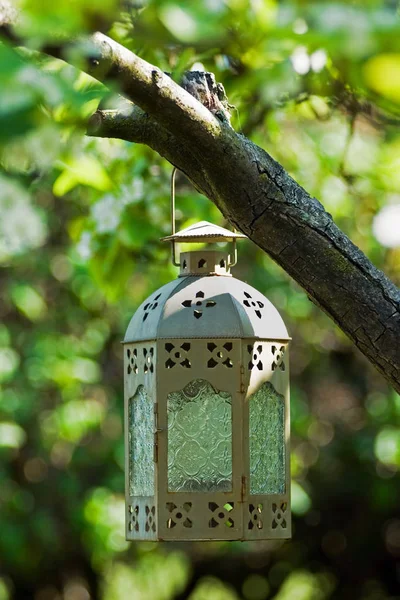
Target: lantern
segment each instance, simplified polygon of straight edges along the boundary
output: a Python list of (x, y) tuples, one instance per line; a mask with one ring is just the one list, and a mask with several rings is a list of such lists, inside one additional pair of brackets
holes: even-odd
[[(129, 324), (124, 341), (126, 492), (126, 536), (128, 540), (259, 540), (291, 537), (289, 449), (289, 416), (288, 333), (281, 317), (271, 302), (251, 286), (232, 277), (229, 270), (237, 255), (215, 246), (211, 249), (181, 252), (179, 277), (156, 291), (139, 307)], [(163, 239), (176, 243), (201, 243), (234, 242), (243, 236), (204, 221)]]

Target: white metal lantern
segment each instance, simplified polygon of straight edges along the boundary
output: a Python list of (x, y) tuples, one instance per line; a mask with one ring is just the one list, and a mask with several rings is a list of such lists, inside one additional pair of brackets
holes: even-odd
[[(126, 492), (126, 536), (128, 540), (256, 540), (289, 538), (291, 534), (290, 497), (288, 333), (281, 317), (270, 301), (252, 287), (230, 276), (231, 257), (227, 250), (213, 249), (180, 253), (180, 276), (153, 293), (139, 308), (129, 324), (124, 341)], [(242, 236), (204, 221), (164, 239), (176, 242), (234, 242)]]

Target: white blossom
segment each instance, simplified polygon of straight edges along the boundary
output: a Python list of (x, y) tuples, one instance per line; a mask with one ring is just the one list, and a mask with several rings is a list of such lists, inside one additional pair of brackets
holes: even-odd
[(134, 203), (141, 200), (143, 196), (144, 192), (144, 184), (143, 179), (139, 177), (135, 177), (130, 185), (126, 185), (121, 187), (121, 201), (124, 206)]
[(322, 49), (320, 49), (311, 54), (310, 60), (311, 66), (311, 67), (313, 71), (318, 73), (319, 72), (325, 67), (327, 61), (327, 57), (326, 52)]
[(122, 202), (114, 196), (110, 194), (107, 194), (94, 204), (91, 211), (91, 214), (94, 221), (97, 233), (104, 233), (113, 232), (119, 224), (121, 214), (123, 207)]
[(380, 211), (374, 218), (372, 227), (374, 236), (382, 246), (394, 248), (395, 247), (400, 247), (400, 204), (396, 204), (383, 207)]
[(294, 69), (298, 74), (303, 75), (309, 72), (311, 64), (310, 62), (310, 58), (305, 47), (299, 45), (294, 51), (291, 56), (291, 61)]
[(46, 235), (46, 226), (39, 212), (31, 204), (29, 195), (21, 185), (5, 177), (0, 177), (0, 261), (3, 261), (14, 255), (18, 255), (30, 249), (41, 245), (44, 243)]
[(293, 26), (292, 28), (294, 33), (298, 35), (302, 35), (308, 32), (308, 26), (305, 20), (301, 18), (299, 18), (294, 21)]
[(88, 260), (92, 254), (92, 250), (91, 246), (92, 238), (91, 233), (85, 230), (81, 235), (80, 239), (76, 246), (77, 254), (84, 260)]

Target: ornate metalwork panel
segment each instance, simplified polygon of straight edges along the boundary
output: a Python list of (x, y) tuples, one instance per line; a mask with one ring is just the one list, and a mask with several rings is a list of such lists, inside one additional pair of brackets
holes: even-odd
[(285, 495), (261, 496), (250, 496), (248, 502), (244, 504), (244, 518), (243, 522), (245, 539), (286, 539), (291, 537), (291, 516), (288, 497)]
[(135, 497), (130, 499), (127, 505), (126, 524), (127, 522), (127, 538), (132, 540), (137, 539), (153, 540), (157, 539), (157, 508), (153, 497)]
[(169, 493), (159, 505), (159, 526), (160, 538), (167, 540), (200, 539), (204, 540), (215, 539), (225, 540), (242, 538), (242, 505), (234, 495), (229, 493), (204, 493), (200, 494), (188, 493), (177, 494)]

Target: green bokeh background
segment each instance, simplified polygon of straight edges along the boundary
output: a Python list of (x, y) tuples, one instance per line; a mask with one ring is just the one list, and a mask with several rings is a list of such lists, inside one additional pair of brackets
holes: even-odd
[[(241, 242), (235, 275), (258, 288), (280, 309), (292, 337), (292, 485), (294, 524), (293, 541), (282, 543), (128, 543), (124, 540), (122, 338), (131, 315), (147, 295), (176, 276), (167, 247), (157, 240), (169, 232), (169, 181), (171, 166), (145, 146), (85, 137), (85, 122), (99, 104), (115, 106), (118, 89), (110, 91), (65, 63), (36, 52), (50, 42), (99, 28), (175, 77), (199, 62), (223, 83), (233, 108), (232, 125), (270, 152), (310, 193), (318, 197), (346, 234), (398, 284), (400, 280), (400, 232), (393, 244), (373, 231), (375, 217), (400, 204), (400, 21), (397, 1), (370, 0), (346, 2), (278, 2), (274, 0), (126, 1), (121, 12), (116, 2), (23, 0), (23, 19), (18, 31), (29, 49), (16, 51), (0, 43), (0, 600), (167, 600), (180, 597), (192, 600), (326, 600), (331, 599), (396, 600), (400, 599), (400, 399), (339, 330), (289, 277), (249, 240)], [(221, 214), (184, 179), (178, 178), (178, 228), (205, 219), (226, 226)]]

